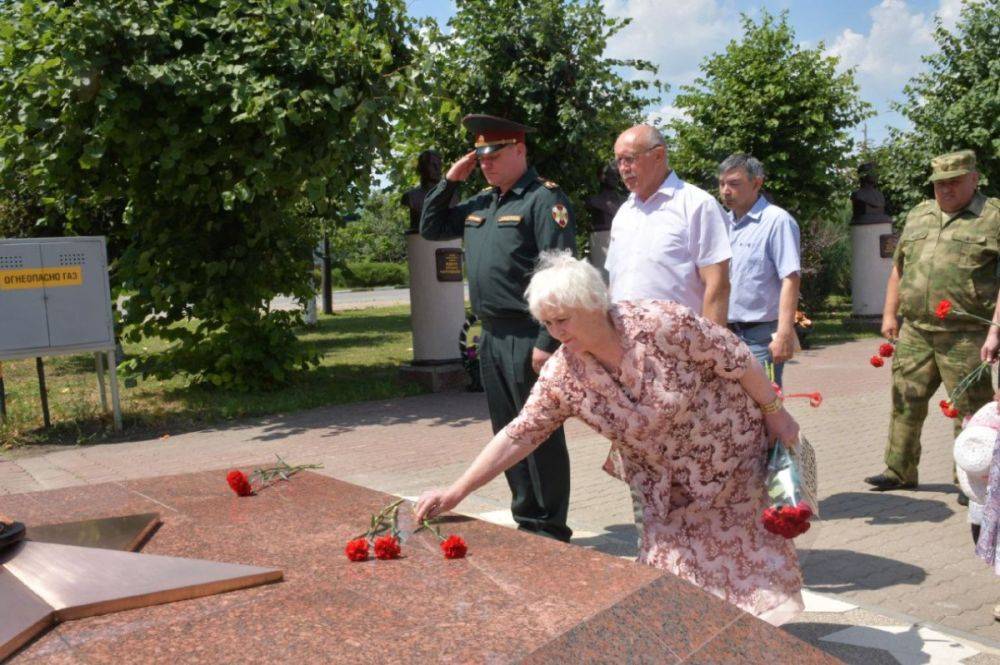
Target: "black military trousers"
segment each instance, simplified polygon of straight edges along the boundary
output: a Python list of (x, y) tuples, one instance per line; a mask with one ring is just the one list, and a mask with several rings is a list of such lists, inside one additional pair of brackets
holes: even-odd
[[(572, 532), (567, 525), (570, 484), (569, 459), (563, 428), (561, 427), (532, 453), (505, 473), (512, 495), (511, 511), (519, 529), (538, 533), (568, 543)], [(515, 418), (523, 406), (537, 377), (531, 367), (531, 359), (539, 325), (529, 318), (484, 320), (480, 357), (480, 367), (494, 433), (499, 431)]]

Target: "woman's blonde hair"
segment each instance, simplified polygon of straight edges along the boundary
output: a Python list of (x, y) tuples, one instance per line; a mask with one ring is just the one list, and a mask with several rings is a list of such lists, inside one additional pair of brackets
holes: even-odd
[(587, 261), (575, 259), (568, 250), (548, 250), (541, 252), (537, 267), (525, 292), (525, 296), (531, 313), (537, 320), (541, 320), (540, 311), (547, 310), (582, 309), (604, 311), (608, 309), (610, 304), (607, 288), (599, 271)]

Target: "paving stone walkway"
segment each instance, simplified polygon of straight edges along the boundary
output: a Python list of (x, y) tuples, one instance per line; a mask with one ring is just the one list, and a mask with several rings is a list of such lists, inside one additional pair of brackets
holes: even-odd
[[(809, 611), (785, 629), (847, 661), (861, 663), (1000, 663), (1000, 623), (993, 620), (991, 608), (1000, 601), (1000, 585), (989, 569), (974, 557), (964, 508), (958, 505), (951, 481), (951, 424), (933, 408), (925, 426), (920, 488), (911, 492), (869, 493), (861, 478), (881, 470), (889, 407), (889, 368), (873, 369), (867, 362), (878, 341), (868, 340), (806, 351), (786, 368), (786, 392), (822, 391), (824, 403), (814, 410), (802, 399), (789, 405), (817, 451), (822, 521), (798, 541), (807, 586)], [(211, 469), (246, 468), (273, 460), (276, 453), (291, 463), (321, 462), (324, 474), (402, 496), (414, 496), (429, 486), (445, 484), (459, 474), (491, 435), (483, 394), (452, 393), (325, 408), (207, 430), (142, 441), (51, 450), (37, 456), (22, 450), (0, 461), (0, 494), (30, 492), (53, 488)], [(571, 450), (573, 490), (570, 515), (576, 544), (624, 557), (635, 555), (635, 534), (626, 487), (600, 471), (608, 444), (577, 420), (566, 427)], [(503, 523), (509, 521), (507, 488), (502, 478), (481, 489), (461, 506), (462, 512)]]

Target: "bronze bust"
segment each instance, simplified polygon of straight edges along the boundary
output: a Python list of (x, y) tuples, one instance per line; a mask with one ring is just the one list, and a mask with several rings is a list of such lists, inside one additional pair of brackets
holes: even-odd
[(433, 150), (424, 150), (418, 155), (417, 168), (420, 180), (420, 186), (409, 190), (403, 194), (401, 204), (409, 208), (410, 216), (410, 225), (408, 233), (418, 233), (421, 214), (423, 205), (427, 192), (437, 184), (442, 178), (442, 159), (439, 153)]
[(885, 212), (885, 197), (877, 188), (877, 172), (875, 163), (869, 162), (862, 164), (858, 168), (860, 187), (850, 194), (852, 205), (852, 224), (891, 223), (891, 219)]
[(615, 164), (610, 163), (601, 167), (597, 174), (601, 188), (598, 193), (588, 198), (585, 202), (585, 208), (590, 212), (593, 231), (605, 231), (611, 228), (613, 218), (621, 205), (627, 197), (622, 191), (619, 173)]

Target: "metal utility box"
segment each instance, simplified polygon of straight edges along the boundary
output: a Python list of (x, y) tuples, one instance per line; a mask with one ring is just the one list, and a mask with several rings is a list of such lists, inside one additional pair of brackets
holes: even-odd
[(114, 354), (115, 344), (105, 241), (104, 237), (67, 237), (36, 239), (0, 239), (0, 360), (95, 352), (103, 402), (104, 398), (101, 352), (106, 353), (111, 374), (111, 390), (115, 405), (116, 424), (119, 419)]
[(0, 360), (111, 349), (115, 346), (105, 243), (102, 237), (0, 240)]

